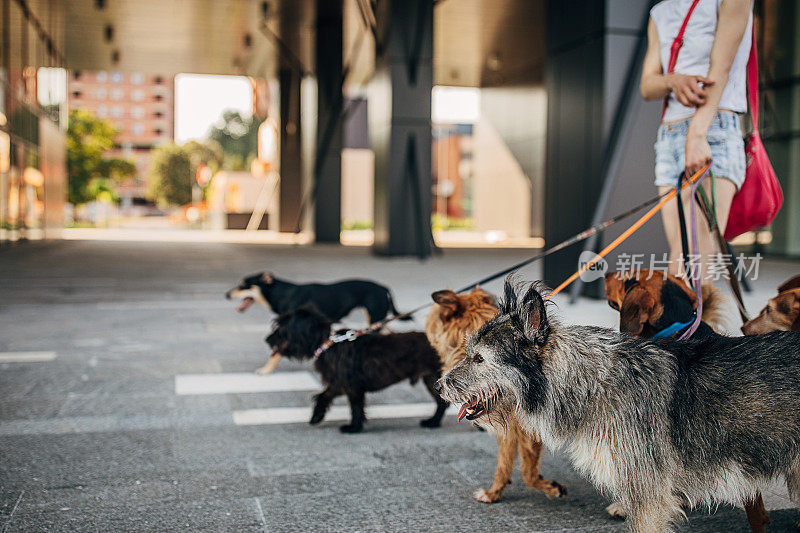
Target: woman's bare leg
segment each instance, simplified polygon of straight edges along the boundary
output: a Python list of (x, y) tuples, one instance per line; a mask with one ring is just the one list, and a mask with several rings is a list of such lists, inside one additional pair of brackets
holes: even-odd
[[(676, 202), (670, 201), (661, 211), (663, 221), (669, 247), (669, 264), (668, 273), (675, 275), (685, 275), (684, 270), (681, 264), (682, 251), (679, 220)], [(718, 252), (714, 239), (703, 216), (698, 213), (697, 217), (698, 241), (702, 264), (701, 270), (702, 278), (706, 283), (711, 281), (706, 279), (709, 261), (713, 254)], [(716, 210), (720, 231), (724, 232), (732, 200), (736, 190), (735, 185), (728, 179), (716, 177), (717, 201)], [(690, 190), (688, 186), (681, 193), (686, 217), (687, 235), (690, 240), (690, 249), (691, 251)], [(711, 180), (707, 177), (701, 185), (711, 199)], [(671, 187), (658, 187), (660, 194), (666, 193)]]

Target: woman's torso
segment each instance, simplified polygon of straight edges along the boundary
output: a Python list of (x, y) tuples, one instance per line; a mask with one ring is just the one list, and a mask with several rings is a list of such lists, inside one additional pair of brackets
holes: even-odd
[[(716, 31), (719, 6), (723, 0), (700, 0), (690, 18), (684, 34), (683, 45), (679, 53), (674, 71), (681, 74), (707, 76), (710, 64), (710, 55)], [(746, 72), (751, 43), (752, 13), (748, 22), (747, 28), (738, 49), (729, 74), (729, 79), (718, 106), (721, 109), (742, 113), (747, 112)], [(691, 5), (693, 0), (664, 0), (651, 9), (651, 17), (658, 30), (662, 68), (666, 72), (670, 57), (670, 48)], [(667, 108), (662, 121), (666, 123), (682, 120), (693, 116), (697, 108), (683, 106), (670, 94)]]

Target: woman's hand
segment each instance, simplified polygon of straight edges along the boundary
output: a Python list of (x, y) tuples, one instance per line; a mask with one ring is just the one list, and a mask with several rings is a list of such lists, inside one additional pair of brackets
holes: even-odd
[(671, 73), (666, 75), (666, 83), (668, 87), (682, 105), (689, 107), (698, 107), (704, 105), (706, 101), (706, 94), (705, 87), (713, 85), (715, 82), (702, 76), (690, 75), (685, 75), (677, 73)]
[(685, 159), (686, 163), (685, 167), (688, 176), (691, 176), (706, 165), (711, 163), (712, 157), (710, 147), (704, 135), (694, 135), (690, 132), (687, 138), (685, 148)]

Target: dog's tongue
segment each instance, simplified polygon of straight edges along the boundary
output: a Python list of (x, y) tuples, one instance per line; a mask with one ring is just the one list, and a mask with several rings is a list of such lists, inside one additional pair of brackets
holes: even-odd
[(250, 305), (255, 301), (252, 297), (245, 297), (247, 298), (243, 299), (239, 306), (236, 308), (237, 312), (243, 312), (248, 309)]
[(457, 421), (460, 422), (466, 415), (468, 409), (473, 407), (477, 402), (477, 398), (472, 398), (467, 402), (463, 403), (459, 411)]

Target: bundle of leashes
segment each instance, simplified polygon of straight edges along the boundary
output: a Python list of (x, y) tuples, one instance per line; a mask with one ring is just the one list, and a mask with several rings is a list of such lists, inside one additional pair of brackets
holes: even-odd
[[(677, 206), (685, 271), (688, 275), (692, 289), (695, 293), (698, 302), (693, 319), (686, 322), (676, 322), (654, 335), (655, 338), (672, 336), (685, 328), (689, 327), (679, 338), (684, 339), (691, 337), (697, 329), (702, 319), (703, 302), (701, 273), (691, 261), (692, 256), (686, 229), (686, 218), (682, 199), (678, 195), (677, 200)], [(730, 245), (724, 239), (719, 229), (717, 217), (716, 177), (709, 168), (708, 173), (711, 180), (712, 197), (710, 201), (703, 188), (698, 187), (699, 181), (692, 185), (690, 219), (692, 238), (691, 247), (697, 256), (699, 252), (696, 208), (700, 209), (717, 244), (720, 251), (725, 251), (732, 255)], [(740, 284), (732, 261), (725, 263), (728, 273), (727, 278), (743, 323), (748, 321), (749, 317), (743, 301)], [(680, 188), (685, 178), (683, 172), (678, 176), (676, 188)]]
[[(693, 193), (699, 181), (709, 169), (709, 164), (690, 177), (685, 179), (674, 188), (667, 191), (603, 222), (598, 223), (550, 248), (527, 259), (463, 287), (455, 292), (462, 293), (512, 273), (534, 262), (588, 238), (602, 231), (628, 217), (648, 207), (654, 206), (611, 243), (549, 294), (545, 299), (548, 300), (565, 288), (631, 235), (668, 203), (674, 196), (680, 198), (679, 191), (686, 187), (693, 187)], [(322, 354), (333, 345), (340, 342), (352, 341), (361, 336), (378, 331), (393, 321), (413, 315), (433, 305), (431, 301), (409, 311), (375, 322), (367, 328), (359, 330), (349, 330), (344, 333), (333, 335), (317, 349), (315, 356)]]

